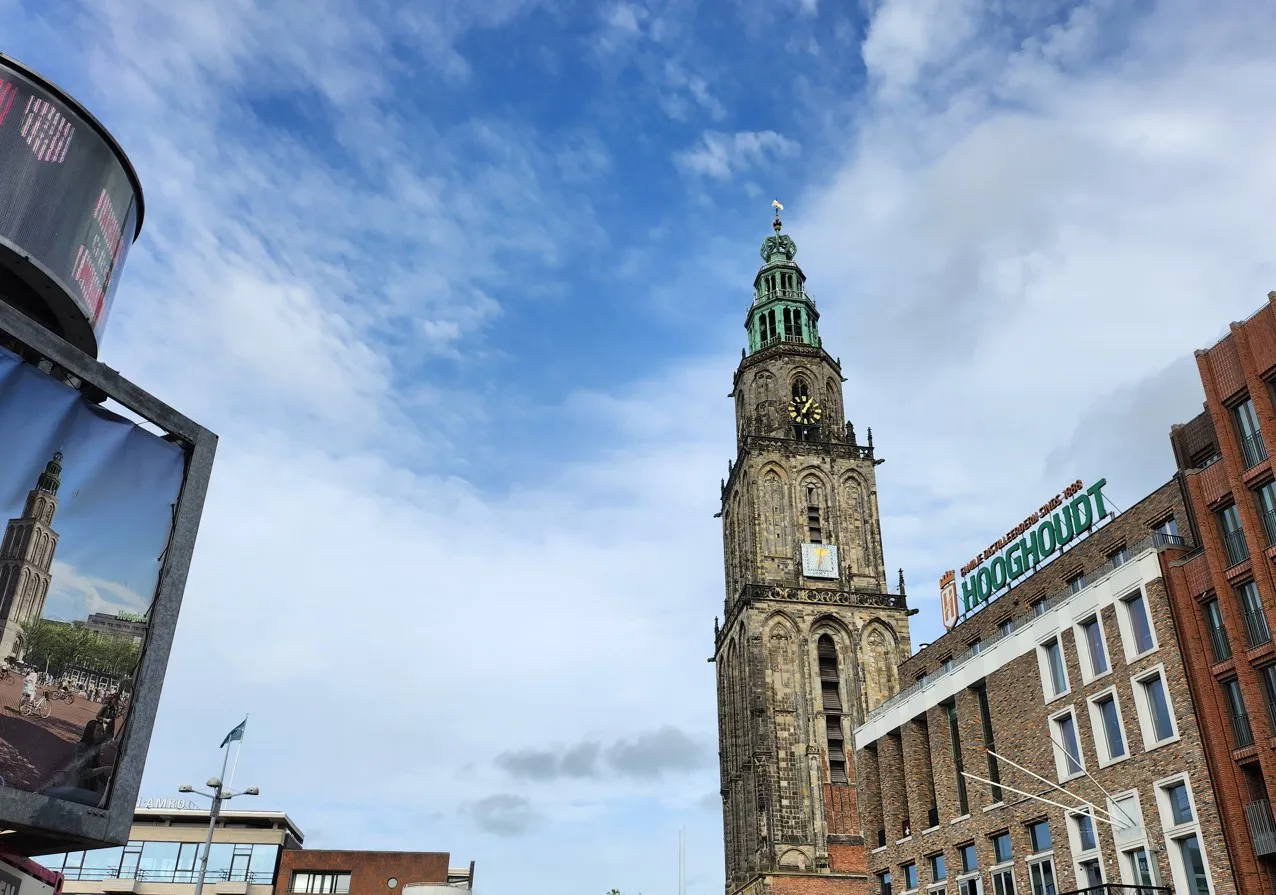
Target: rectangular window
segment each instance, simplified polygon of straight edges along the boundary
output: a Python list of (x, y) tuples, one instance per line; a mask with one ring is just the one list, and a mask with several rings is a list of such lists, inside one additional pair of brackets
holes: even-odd
[(1034, 854), (1051, 850), (1052, 846), (1052, 840), (1048, 821), (1043, 820), (1029, 825), (1029, 833), (1031, 846)]
[(1256, 647), (1270, 642), (1271, 636), (1262, 599), (1255, 582), (1251, 580), (1241, 584), (1237, 591), (1243, 614), (1247, 638), (1250, 647)]
[(1149, 616), (1146, 601), (1141, 591), (1137, 591), (1121, 600), (1130, 626), (1134, 656), (1140, 656), (1156, 648), (1156, 643)]
[(1209, 895), (1209, 878), (1206, 870), (1199, 838), (1195, 833), (1174, 841), (1176, 859), (1186, 884), (1189, 895)]
[(948, 702), (945, 706), (947, 715), (956, 775), (956, 784), (959, 807), (962, 816), (969, 814), (968, 798), (962, 754), (959, 725), (955, 702)]
[[(1083, 772), (1074, 713), (1070, 710), (1052, 719), (1054, 736), (1057, 768), (1061, 780), (1070, 778)], [(1063, 754), (1058, 754), (1061, 748)]]
[(1096, 726), (1096, 738), (1100, 747), (1100, 754), (1105, 757), (1108, 763), (1126, 756), (1126, 747), (1115, 692), (1095, 699), (1092, 703), (1093, 709), (1097, 713), (1099, 722)]
[(982, 650), (982, 641), (977, 638), (969, 643), (969, 650), (972, 655), (978, 655)]
[(981, 879), (977, 874), (970, 877), (958, 880), (958, 895), (982, 895)]
[(1232, 410), (1243, 461), (1247, 470), (1257, 465), (1267, 458), (1267, 454), (1258, 423), (1252, 399), (1247, 398)]
[(1177, 826), (1192, 823), (1195, 819), (1187, 786), (1185, 782), (1177, 782), (1163, 788), (1170, 811), (1172, 826)]
[(993, 895), (1016, 895), (1014, 880), (1013, 869), (1009, 868), (1003, 870), (997, 871), (992, 874), (993, 887)]
[(1079, 878), (1078, 883), (1086, 888), (1097, 890), (1103, 886), (1103, 880), (1100, 859), (1092, 858), (1079, 862)]
[(1276, 665), (1267, 665), (1260, 669), (1258, 673), (1263, 689), (1271, 731), (1276, 735)]
[(1079, 574), (1069, 578), (1066, 582), (1072, 595), (1073, 594), (1077, 593), (1084, 588), (1084, 576)]
[(976, 871), (978, 868), (977, 852), (974, 843), (969, 843), (958, 848), (962, 871), (964, 873), (970, 873)]
[(902, 866), (903, 876), (905, 884), (905, 891), (915, 891), (918, 887), (918, 879), (916, 863), (909, 863)]
[(995, 743), (991, 712), (986, 687), (981, 683), (975, 687), (981, 719), (983, 738), (988, 764), (988, 779), (992, 781), (991, 794), (994, 804), (1003, 801), (1003, 793), (1000, 786), (999, 761), (993, 753), (997, 751)]
[(953, 669), (953, 658), (949, 656), (941, 660), (940, 667), (941, 672), (947, 673)]
[(292, 876), (290, 892), (308, 895), (349, 895), (351, 874), (347, 872), (331, 872), (295, 871)]
[(1217, 513), (1221, 536), (1227, 557), (1229, 566), (1234, 566), (1248, 559), (1248, 548), (1245, 541), (1238, 510), (1234, 503)]
[(1049, 697), (1059, 697), (1068, 691), (1068, 684), (1065, 664), (1061, 644), (1058, 639), (1054, 639), (1043, 645), (1046, 666), (1048, 671), (1050, 686)]
[(992, 838), (994, 857), (994, 863), (998, 864), (1012, 860), (1013, 856), (1013, 851), (1011, 838), (1008, 831), (994, 835)]
[(1155, 881), (1151, 862), (1147, 850), (1143, 848), (1137, 848), (1125, 853), (1126, 863), (1125, 869), (1134, 885), (1145, 887), (1155, 887)]
[(1147, 746), (1162, 743), (1176, 736), (1163, 676), (1159, 671), (1153, 675), (1138, 680), (1147, 713), (1145, 735), (1150, 741)]
[(1013, 632), (1014, 628), (1013, 620), (1007, 619), (999, 623), (998, 630), (1002, 637), (1007, 636)]
[(1267, 547), (1276, 544), (1276, 481), (1267, 483), (1256, 491), (1256, 502), (1266, 537)]
[(1245, 707), (1243, 696), (1237, 679), (1233, 678), (1222, 684), (1233, 728), (1234, 735), (1237, 748), (1242, 748), (1252, 745), (1254, 741), (1249, 719)]
[(939, 882), (946, 879), (946, 862), (944, 854), (940, 853), (929, 857), (929, 860), (932, 882)]
[(1130, 558), (1129, 548), (1124, 546), (1108, 555), (1108, 560), (1114, 568), (1124, 565)]
[(1232, 653), (1220, 607), (1217, 599), (1212, 598), (1203, 604), (1203, 613), (1206, 620), (1210, 638), (1214, 662), (1221, 662), (1231, 658)]
[(1052, 858), (1029, 864), (1029, 874), (1033, 895), (1057, 895), (1053, 862)]
[(891, 875), (889, 871), (878, 873), (879, 888), (878, 889), (880, 895), (891, 895)]
[(1172, 516), (1166, 519), (1155, 526), (1154, 532), (1157, 536), (1157, 542), (1164, 544), (1177, 544), (1182, 543), (1177, 524), (1176, 519)]
[(1096, 615), (1081, 623), (1082, 638), (1086, 645), (1086, 652), (1091, 676), (1096, 677), (1107, 672), (1109, 668), (1100, 618)]
[(1078, 834), (1079, 852), (1087, 852), (1097, 848), (1097, 841), (1092, 817), (1088, 814), (1073, 814), (1073, 820)]
[(1031, 604), (1034, 618), (1044, 615), (1049, 609), (1048, 601), (1044, 599)]

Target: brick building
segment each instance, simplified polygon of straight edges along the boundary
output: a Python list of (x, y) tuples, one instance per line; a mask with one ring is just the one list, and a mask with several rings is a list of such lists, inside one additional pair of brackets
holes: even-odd
[(714, 660), (716, 664), (727, 892), (731, 895), (812, 895), (865, 892), (868, 887), (855, 784), (847, 744), (854, 725), (898, 688), (897, 667), (911, 650), (904, 594), (889, 592), (882, 550), (874, 470), (878, 463), (870, 431), (862, 444), (844, 417), (840, 364), (825, 351), (818, 330), (819, 315), (794, 257), (797, 248), (776, 217), (774, 234), (766, 239), (747, 317), (748, 347), (734, 376), (738, 451), (721, 488), (726, 588), (721, 626), (715, 624)]
[(884, 893), (957, 891), (962, 895), (1051, 895), (1101, 884), (1167, 888), (1192, 895), (1234, 895), (1234, 883), (1166, 592), (1162, 563), (1181, 558), (1187, 551), (1178, 531), (1187, 514), (1177, 479), (1080, 537), (1033, 575), (991, 601), (902, 664), (900, 676), (907, 688), (871, 712), (854, 734), (860, 803), (875, 889)]
[[(448, 853), (335, 851), (303, 849), (304, 834), (284, 812), (225, 810), (219, 815), (210, 849), (204, 891), (210, 895), (419, 895), (472, 890), (474, 863), (465, 868), (449, 868)], [(70, 895), (193, 895), (210, 816), (207, 809), (181, 807), (172, 809), (138, 808), (126, 846), (43, 856), (37, 860), (46, 867), (65, 874), (64, 891)]]
[(1273, 403), (1276, 378), (1276, 292), (1272, 292), (1267, 305), (1243, 323), (1232, 323), (1230, 335), (1196, 356), (1206, 397), (1204, 412), (1190, 422), (1172, 427), (1171, 439), (1200, 551), (1170, 566), (1168, 579), (1180, 636), (1190, 659), (1188, 671), (1239, 890), (1246, 893), (1276, 893), (1276, 829), (1268, 797), (1276, 771), (1276, 647), (1272, 642), (1272, 608), (1276, 603), (1272, 564), (1276, 557), (1276, 489), (1267, 445), (1276, 445), (1276, 410)]

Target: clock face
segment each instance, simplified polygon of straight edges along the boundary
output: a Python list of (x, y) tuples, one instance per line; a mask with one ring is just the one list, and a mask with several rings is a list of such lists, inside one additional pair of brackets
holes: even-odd
[(822, 407), (811, 397), (800, 397), (791, 401), (788, 408), (790, 417), (793, 421), (802, 425), (813, 425), (819, 422), (822, 416)]

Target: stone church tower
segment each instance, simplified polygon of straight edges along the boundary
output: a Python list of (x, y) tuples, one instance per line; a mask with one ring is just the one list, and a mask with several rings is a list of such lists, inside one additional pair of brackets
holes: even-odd
[(29, 492), (21, 517), (9, 520), (0, 544), (0, 660), (16, 653), (15, 642), (25, 621), (41, 618), (51, 579), (50, 570), (59, 535), (50, 527), (58, 505), (57, 493), (60, 486), (62, 453), (54, 454), (37, 480), (35, 488)]
[(902, 571), (898, 595), (888, 592), (879, 525), (872, 434), (861, 444), (843, 412), (840, 363), (824, 351), (818, 330), (819, 315), (795, 259), (796, 245), (783, 230), (777, 213), (773, 235), (765, 240), (746, 324), (749, 348), (734, 376), (738, 453), (721, 488), (726, 584), (724, 623), (715, 632), (727, 895), (805, 895), (867, 891), (864, 846), (857, 807), (851, 733), (865, 713), (898, 690), (897, 664), (911, 653)]

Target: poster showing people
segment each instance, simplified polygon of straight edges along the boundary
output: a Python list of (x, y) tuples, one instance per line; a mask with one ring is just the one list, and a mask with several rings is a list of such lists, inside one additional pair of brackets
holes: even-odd
[(135, 673), (147, 642), (149, 615), (183, 477), (185, 460), (181, 449), (122, 416), (86, 400), (80, 393), (0, 348), (0, 578), (0, 785), (105, 808), (123, 731), (127, 725)]

